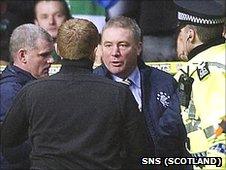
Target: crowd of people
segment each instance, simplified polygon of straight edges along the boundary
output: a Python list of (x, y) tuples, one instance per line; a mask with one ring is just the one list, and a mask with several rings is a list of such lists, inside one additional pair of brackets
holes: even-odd
[[(72, 17), (66, 1), (62, 0), (35, 0), (32, 7), (33, 23), (23, 23), (13, 29), (8, 43), (9, 47), (10, 64), (3, 70), (0, 81), (0, 131), (1, 139), (0, 170), (39, 169), (130, 169), (176, 169), (180, 170), (201, 169), (225, 169), (226, 141), (225, 137), (226, 129), (225, 102), (225, 46), (224, 27), (225, 22), (224, 7), (218, 2), (214, 0), (208, 1), (192, 0), (194, 1), (175, 0), (173, 4), (176, 10), (175, 20), (179, 23), (174, 30), (177, 58), (188, 63), (174, 76), (145, 64), (144, 49), (149, 41), (144, 44), (144, 37), (142, 28), (136, 17), (125, 15), (113, 16), (109, 7), (106, 23), (100, 33), (93, 22), (86, 19)], [(142, 157), (157, 158), (171, 157), (175, 158), (204, 157), (219, 157), (222, 161), (222, 167), (211, 165), (172, 165), (167, 167), (162, 164), (156, 164), (142, 165)], [(59, 72), (49, 77), (49, 69), (52, 63), (60, 63), (61, 67)], [(94, 64), (98, 57), (99, 66), (93, 69)], [(112, 1), (112, 6), (118, 3)]]

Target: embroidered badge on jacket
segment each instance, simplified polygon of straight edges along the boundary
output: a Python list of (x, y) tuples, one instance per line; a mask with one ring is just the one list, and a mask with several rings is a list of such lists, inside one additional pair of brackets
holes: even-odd
[(157, 95), (157, 101), (158, 99), (165, 108), (169, 106), (169, 101), (166, 100), (170, 99), (170, 95), (169, 97), (165, 92), (159, 92)]

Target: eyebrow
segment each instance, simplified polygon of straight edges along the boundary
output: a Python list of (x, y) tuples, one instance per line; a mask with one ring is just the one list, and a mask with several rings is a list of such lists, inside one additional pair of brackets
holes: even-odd
[[(131, 44), (127, 41), (121, 41), (117, 42), (117, 44), (124, 43)], [(113, 43), (114, 42), (108, 41), (104, 41), (103, 44), (109, 43)]]

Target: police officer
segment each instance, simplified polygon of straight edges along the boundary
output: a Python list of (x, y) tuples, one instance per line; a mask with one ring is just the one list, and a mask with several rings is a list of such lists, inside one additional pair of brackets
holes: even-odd
[[(183, 119), (188, 135), (187, 147), (191, 154), (196, 157), (205, 156), (217, 156), (222, 157), (222, 167), (219, 169), (225, 169), (225, 156), (226, 152), (225, 133), (225, 81), (225, 40), (222, 36), (225, 10), (220, 4), (213, 0), (203, 1), (205, 0), (195, 0), (191, 1), (181, 0), (175, 1), (177, 8), (177, 13), (179, 33), (177, 39), (177, 49), (178, 57), (188, 61), (186, 66), (179, 71), (175, 76), (179, 83)], [(213, 169), (218, 168), (215, 166), (194, 167), (196, 168)]]

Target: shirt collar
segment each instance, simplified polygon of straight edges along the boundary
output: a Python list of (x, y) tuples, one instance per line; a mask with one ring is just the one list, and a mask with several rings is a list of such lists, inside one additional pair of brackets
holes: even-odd
[[(137, 66), (133, 71), (127, 78), (133, 82), (133, 84), (134, 84), (139, 88), (141, 88), (140, 81), (140, 72)], [(121, 82), (123, 79), (114, 75), (112, 75), (112, 79), (118, 82)]]

